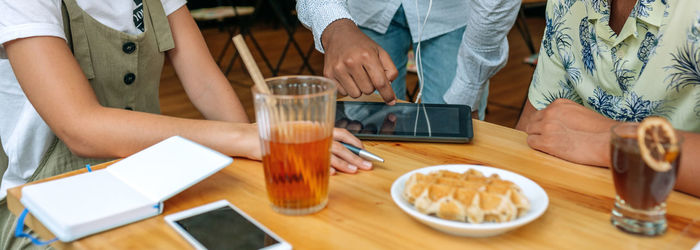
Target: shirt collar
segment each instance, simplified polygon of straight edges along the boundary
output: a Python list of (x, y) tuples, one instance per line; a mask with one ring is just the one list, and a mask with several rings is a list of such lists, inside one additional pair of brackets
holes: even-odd
[(656, 27), (660, 27), (667, 5), (667, 1), (661, 0), (638, 0), (636, 5), (631, 14), (639, 20)]
[[(598, 31), (608, 31), (601, 34), (601, 38), (610, 42), (614, 46), (625, 40), (628, 36), (638, 36), (636, 23), (640, 21), (656, 27), (660, 27), (667, 5), (667, 0), (638, 0), (634, 8), (625, 23), (619, 35), (616, 35), (609, 27), (610, 6), (607, 0), (589, 1), (586, 5), (589, 22), (596, 23)], [(629, 22), (635, 22), (632, 24)]]
[(586, 8), (589, 22), (590, 21), (599, 20), (599, 19), (608, 18), (609, 14), (609, 6), (607, 1), (605, 0), (599, 0), (597, 1), (591, 1), (586, 4)]

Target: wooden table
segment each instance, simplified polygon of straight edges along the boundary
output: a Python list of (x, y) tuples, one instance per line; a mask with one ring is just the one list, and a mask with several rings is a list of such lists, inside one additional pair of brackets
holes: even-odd
[[(297, 249), (387, 249), (520, 248), (560, 248), (689, 249), (700, 240), (700, 199), (674, 191), (668, 200), (668, 233), (659, 237), (640, 237), (619, 231), (609, 223), (614, 194), (610, 170), (570, 163), (528, 148), (525, 133), (508, 128), (474, 120), (475, 138), (471, 144), (411, 143), (399, 142), (364, 142), (367, 149), (387, 159), (384, 164), (375, 164), (374, 170), (361, 172), (355, 175), (341, 174), (331, 177), (328, 207), (316, 214), (304, 216), (287, 216), (276, 213), (270, 208), (265, 191), (262, 166), (260, 162), (237, 158), (231, 165), (167, 201), (162, 215), (88, 237), (68, 244), (58, 242), (53, 245), (58, 248), (93, 249), (111, 248), (138, 249), (179, 249), (191, 247), (163, 221), (163, 216), (221, 199), (228, 200), (284, 238)], [(401, 175), (411, 170), (427, 166), (452, 163), (465, 164), (481, 164), (513, 171), (533, 180), (545, 189), (550, 199), (549, 208), (540, 218), (527, 225), (502, 235), (488, 238), (470, 238), (458, 237), (439, 232), (411, 218), (396, 206), (390, 196), (390, 185)], [(23, 209), (19, 202), (21, 187), (8, 190), (8, 206), (15, 215)], [(26, 224), (38, 232), (44, 240), (54, 237), (37, 221), (29, 215)], [(64, 176), (86, 171), (81, 170), (62, 175)]]

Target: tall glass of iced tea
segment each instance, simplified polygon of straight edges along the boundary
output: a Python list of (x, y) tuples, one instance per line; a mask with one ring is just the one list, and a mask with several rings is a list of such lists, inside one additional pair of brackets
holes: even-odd
[(667, 225), (665, 216), (666, 210), (666, 199), (673, 188), (676, 180), (679, 166), (681, 140), (667, 121), (662, 118), (653, 118), (650, 123), (648, 118), (641, 123), (623, 123), (612, 127), (611, 146), (611, 169), (616, 192), (616, 197), (611, 218), (612, 224), (624, 231), (632, 233), (653, 236), (662, 234), (666, 231)]
[(267, 79), (266, 82), (272, 94), (259, 93), (257, 88), (253, 88), (256, 117), (260, 135), (267, 193), (273, 209), (284, 214), (297, 215), (313, 213), (322, 209), (327, 205), (332, 135), (334, 124), (336, 97), (336, 87), (333, 81), (324, 77), (308, 76), (287, 76)]

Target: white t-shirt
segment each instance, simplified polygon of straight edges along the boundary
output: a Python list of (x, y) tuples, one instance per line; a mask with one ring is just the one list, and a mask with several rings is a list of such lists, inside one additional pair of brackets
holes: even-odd
[[(37, 168), (41, 158), (51, 142), (53, 134), (47, 124), (43, 121), (25, 95), (16, 79), (6, 55), (3, 43), (17, 39), (36, 36), (53, 36), (65, 39), (61, 6), (62, 0), (0, 0), (0, 140), (9, 160), (8, 168), (4, 174), (0, 183), (0, 198), (5, 198), (7, 189), (26, 183)], [(77, 0), (78, 5), (92, 17), (101, 23), (118, 31), (133, 34), (142, 32), (138, 26), (143, 18), (142, 0), (120, 0), (116, 1), (102, 0)], [(187, 0), (161, 0), (166, 15), (171, 14), (185, 4)]]

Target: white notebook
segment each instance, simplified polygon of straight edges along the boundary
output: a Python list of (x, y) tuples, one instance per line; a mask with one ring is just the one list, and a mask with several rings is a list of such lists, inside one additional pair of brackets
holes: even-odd
[(66, 242), (160, 214), (163, 208), (162, 202), (232, 163), (232, 158), (181, 137), (174, 136), (143, 150), (104, 169), (81, 174), (56, 180), (23, 187), (21, 202), (33, 215), (62, 241)]

